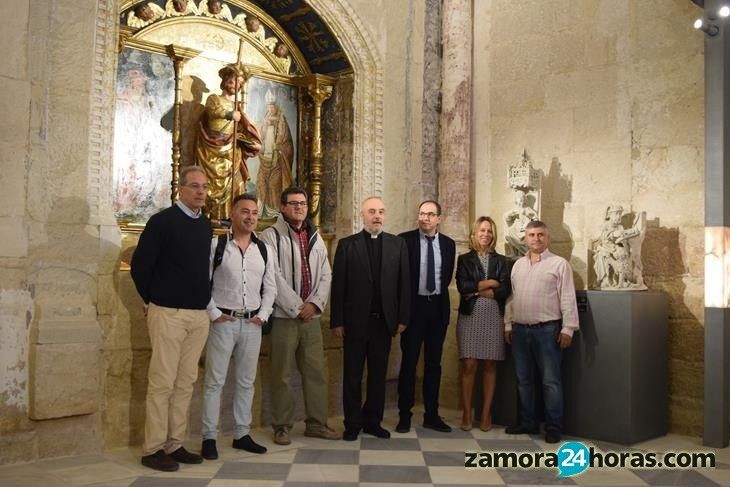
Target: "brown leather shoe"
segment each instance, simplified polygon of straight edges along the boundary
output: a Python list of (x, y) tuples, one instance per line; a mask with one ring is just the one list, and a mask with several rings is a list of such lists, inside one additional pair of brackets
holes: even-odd
[(143, 466), (157, 470), (167, 472), (173, 472), (179, 470), (179, 464), (171, 456), (167, 454), (161, 449), (153, 454), (144, 456), (140, 459)]

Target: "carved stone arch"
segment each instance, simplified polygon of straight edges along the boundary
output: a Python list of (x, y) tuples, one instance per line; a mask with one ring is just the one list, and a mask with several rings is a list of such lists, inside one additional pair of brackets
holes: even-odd
[[(340, 42), (354, 70), (353, 117), (353, 163), (352, 198), (350, 202), (352, 210), (352, 230), (357, 231), (360, 227), (360, 222), (356, 217), (361, 201), (366, 197), (372, 195), (381, 196), (383, 189), (383, 69), (381, 58), (369, 32), (346, 0), (309, 0), (309, 4), (326, 22)], [(340, 229), (339, 234), (349, 234)], [(347, 203), (340, 199), (340, 204)]]
[[(353, 113), (353, 147), (352, 188), (338, 193), (350, 195), (348, 202), (340, 199), (339, 204), (350, 208), (352, 230), (356, 231), (360, 227), (356, 217), (360, 203), (366, 196), (383, 194), (383, 69), (381, 57), (369, 32), (347, 0), (309, 0), (309, 4), (325, 21), (340, 42), (352, 66), (354, 74)], [(118, 16), (122, 0), (98, 0), (96, 14), (96, 34), (93, 72), (89, 126), (89, 156), (88, 195), (92, 221), (117, 229), (113, 216), (110, 191), (112, 168), (112, 124), (114, 109), (113, 105), (117, 58)], [(348, 234), (349, 230), (341, 228), (338, 233)]]

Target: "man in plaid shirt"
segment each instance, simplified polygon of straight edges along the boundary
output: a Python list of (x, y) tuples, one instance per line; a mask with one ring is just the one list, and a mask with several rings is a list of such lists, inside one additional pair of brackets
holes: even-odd
[(321, 236), (307, 219), (307, 194), (304, 189), (292, 187), (284, 190), (281, 196), (281, 212), (276, 222), (262, 233), (262, 240), (276, 250), (274, 257), (279, 262), (280, 271), (277, 276), (277, 297), (273, 314), (274, 318), (271, 334), (271, 363), (272, 423), (275, 443), (282, 445), (290, 444), (289, 433), (293, 425), (294, 401), (292, 397), (291, 378), (292, 369), (295, 363), (301, 375), (305, 399), (306, 421), (305, 436), (339, 440), (339, 435), (327, 426), (328, 408), (328, 394), (327, 381), (324, 374), (324, 358), (322, 334), (320, 326), (320, 316), (327, 303), (331, 281), (331, 270), (327, 257), (327, 251)]

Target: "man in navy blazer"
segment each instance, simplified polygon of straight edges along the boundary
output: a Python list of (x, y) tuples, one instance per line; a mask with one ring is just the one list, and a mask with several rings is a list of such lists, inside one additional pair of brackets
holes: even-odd
[[(360, 431), (382, 438), (389, 438), (391, 434), (380, 425), (383, 416), (388, 357), (393, 336), (404, 331), (409, 322), (410, 304), (408, 255), (404, 239), (382, 231), (385, 215), (384, 202), (376, 196), (364, 200), (362, 207), (363, 231), (340, 240), (336, 250), (333, 267), (330, 326), (334, 335), (344, 339), (343, 396), (344, 426), (343, 440), (355, 441)], [(368, 370), (367, 379), (367, 396), (363, 406), (361, 388), (364, 368), (366, 361)]]
[(438, 405), (441, 375), (441, 361), (443, 345), (450, 316), (450, 304), (448, 288), (453, 276), (456, 249), (454, 240), (437, 231), (441, 220), (441, 206), (437, 201), (428, 200), (420, 203), (418, 217), (418, 229), (399, 234), (405, 241), (408, 249), (410, 274), (411, 318), (409, 326), (401, 335), (402, 360), (398, 383), (399, 399), (398, 404), (400, 418), (396, 428), (398, 433), (405, 433), (410, 430), (415, 391), (416, 369), (422, 345), (424, 352), (423, 400), (425, 409), (423, 426), (441, 432), (451, 432), (451, 427), (444, 422), (439, 414)]

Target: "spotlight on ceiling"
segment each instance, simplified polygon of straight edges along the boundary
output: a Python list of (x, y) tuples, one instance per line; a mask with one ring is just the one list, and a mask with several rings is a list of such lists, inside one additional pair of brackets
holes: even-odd
[(718, 15), (721, 17), (726, 17), (730, 16), (730, 6), (726, 6), (728, 5), (721, 7), (718, 12)]
[(705, 22), (703, 19), (697, 19), (694, 23), (694, 28), (702, 31), (709, 36), (713, 37), (717, 35), (719, 31), (717, 25)]

